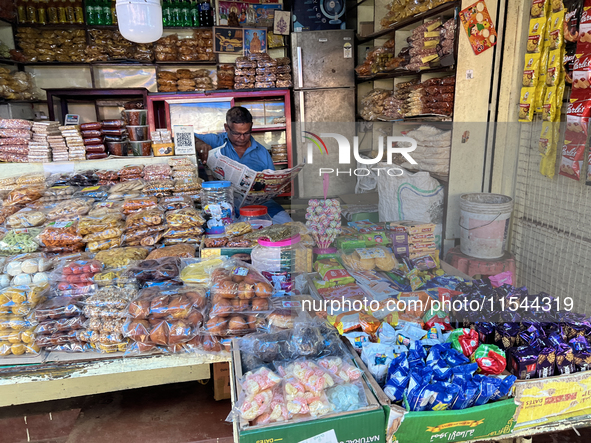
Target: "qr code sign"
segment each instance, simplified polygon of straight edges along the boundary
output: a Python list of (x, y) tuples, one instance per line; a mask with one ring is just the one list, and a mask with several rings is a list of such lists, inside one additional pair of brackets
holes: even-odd
[(177, 147), (190, 147), (192, 144), (192, 134), (186, 133), (178, 133), (177, 132), (175, 141)]
[(175, 139), (175, 155), (195, 155), (195, 142), (193, 126), (189, 125), (174, 125), (173, 128)]

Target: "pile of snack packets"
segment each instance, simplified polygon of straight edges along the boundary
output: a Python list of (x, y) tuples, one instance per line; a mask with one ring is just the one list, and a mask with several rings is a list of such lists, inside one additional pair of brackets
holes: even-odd
[[(341, 249), (332, 257), (320, 257), (314, 264), (317, 275), (310, 278), (311, 291), (324, 302), (312, 308), (333, 325), (360, 355), (368, 370), (392, 402), (400, 403), (411, 411), (458, 409), (478, 406), (510, 396), (515, 381), (574, 373), (587, 370), (591, 364), (591, 323), (585, 316), (563, 311), (554, 311), (552, 297), (545, 293), (529, 294), (527, 288), (518, 288), (500, 281), (470, 281), (446, 274), (439, 266), (439, 253), (428, 249), (411, 253), (396, 246), (405, 227), (407, 241), (416, 241), (416, 236), (432, 235), (433, 226), (427, 223), (401, 222), (372, 223), (368, 221), (350, 222), (356, 232), (366, 231), (361, 235), (356, 235), (343, 226), (343, 235), (334, 243)], [(518, 305), (547, 306), (543, 309), (516, 312), (507, 308), (509, 301)], [(476, 304), (482, 309), (467, 309)], [(450, 309), (454, 301), (459, 308)]]
[[(408, 46), (404, 47), (396, 54), (395, 50), (396, 42), (394, 38), (389, 39), (381, 46), (373, 49), (367, 53), (364, 62), (355, 69), (358, 76), (362, 78), (381, 72), (400, 70), (419, 72), (426, 69), (441, 67), (440, 61), (444, 57), (454, 53), (455, 45), (455, 39), (457, 24), (454, 18), (446, 19), (436, 18), (419, 25), (411, 31), (410, 35), (407, 39)], [(454, 65), (453, 61), (444, 65)]]
[(326, 323), (318, 319), (303, 318), (296, 321), (291, 329), (272, 333), (250, 335), (238, 340), (243, 374), (239, 381), (240, 391), (239, 400), (227, 420), (237, 420), (243, 425), (253, 426), (279, 422), (308, 420), (323, 417), (329, 414), (357, 410), (368, 405), (361, 379), (363, 372), (355, 366), (350, 353), (344, 346), (335, 330)]

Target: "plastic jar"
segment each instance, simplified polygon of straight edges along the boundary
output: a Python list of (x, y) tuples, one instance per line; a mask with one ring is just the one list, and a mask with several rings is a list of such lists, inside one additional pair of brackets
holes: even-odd
[(260, 205), (251, 205), (240, 208), (240, 213), (239, 222), (246, 222), (250, 224), (253, 230), (256, 230), (273, 225), (272, 218), (268, 214), (268, 210), (266, 206)]
[(230, 181), (210, 181), (202, 183), (201, 196), (201, 203), (204, 215), (207, 221), (205, 228), (205, 233), (211, 235), (224, 234), (225, 230), (225, 225), (233, 223), (234, 203), (232, 186)]
[(253, 266), (258, 270), (272, 282), (277, 281), (277, 277), (285, 276), (287, 281), (291, 272), (306, 272), (306, 264), (307, 248), (300, 243), (301, 237), (297, 234), (289, 239), (277, 242), (258, 240), (258, 245), (254, 247), (251, 253), (252, 261)]

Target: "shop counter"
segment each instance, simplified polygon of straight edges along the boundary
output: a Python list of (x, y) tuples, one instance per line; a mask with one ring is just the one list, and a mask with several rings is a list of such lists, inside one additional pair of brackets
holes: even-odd
[(210, 379), (210, 363), (230, 361), (229, 353), (213, 354), (179, 354), (126, 357), (116, 357), (100, 354), (85, 354), (48, 357), (44, 363), (38, 364), (0, 367), (0, 407), (74, 397), (165, 384), (206, 379)]

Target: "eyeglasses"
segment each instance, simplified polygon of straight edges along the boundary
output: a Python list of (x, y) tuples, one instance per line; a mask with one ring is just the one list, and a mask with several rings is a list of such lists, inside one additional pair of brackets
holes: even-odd
[(249, 137), (252, 133), (252, 131), (249, 131), (244, 133), (236, 132), (230, 129), (229, 131), (233, 136), (238, 137)]

